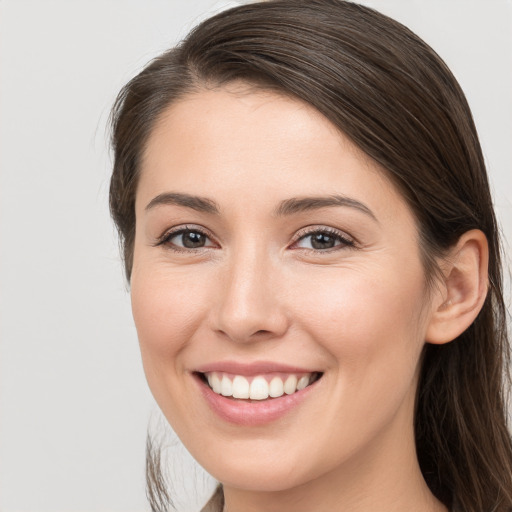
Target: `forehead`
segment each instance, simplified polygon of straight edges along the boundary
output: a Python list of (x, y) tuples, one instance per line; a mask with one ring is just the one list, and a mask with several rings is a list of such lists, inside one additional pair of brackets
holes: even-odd
[[(201, 148), (208, 149), (220, 148), (223, 142), (228, 142), (231, 149), (239, 152), (258, 145), (260, 150), (264, 147), (273, 150), (279, 149), (282, 155), (287, 149), (296, 151), (299, 147), (311, 148), (314, 143), (343, 145), (355, 152), (358, 151), (340, 132), (315, 109), (304, 102), (281, 93), (256, 88), (244, 83), (238, 82), (211, 89), (201, 89), (185, 96), (169, 106), (159, 117), (151, 133), (144, 152), (143, 165), (162, 149), (162, 144), (167, 145), (173, 136), (181, 142), (193, 143), (201, 141)], [(187, 147), (195, 150), (200, 149), (197, 144)], [(361, 151), (361, 159), (365, 156)]]

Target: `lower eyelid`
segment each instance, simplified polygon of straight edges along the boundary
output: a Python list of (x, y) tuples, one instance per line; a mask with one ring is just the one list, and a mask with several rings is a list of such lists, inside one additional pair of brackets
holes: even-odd
[(341, 241), (332, 247), (321, 249), (310, 247), (292, 247), (292, 250), (300, 250), (313, 252), (318, 253), (327, 253), (354, 247), (354, 243), (350, 241)]

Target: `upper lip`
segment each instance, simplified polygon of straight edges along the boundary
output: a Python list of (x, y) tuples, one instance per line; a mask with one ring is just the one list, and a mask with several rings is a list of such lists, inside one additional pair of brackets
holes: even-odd
[(219, 361), (203, 365), (195, 369), (195, 371), (201, 373), (218, 372), (229, 373), (237, 375), (249, 376), (253, 376), (262, 374), (275, 372), (295, 374), (313, 373), (318, 371), (301, 367), (269, 361), (257, 361), (250, 363), (246, 363), (234, 361)]

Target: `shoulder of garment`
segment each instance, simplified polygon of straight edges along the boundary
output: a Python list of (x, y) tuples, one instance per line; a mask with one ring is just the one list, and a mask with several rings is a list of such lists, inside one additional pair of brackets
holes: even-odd
[(201, 510), (201, 512), (222, 512), (224, 507), (224, 497), (222, 487), (223, 486), (219, 484), (215, 490), (212, 496), (206, 504)]

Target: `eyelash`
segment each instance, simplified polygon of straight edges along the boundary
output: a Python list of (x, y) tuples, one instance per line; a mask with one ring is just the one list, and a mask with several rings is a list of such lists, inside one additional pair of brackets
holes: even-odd
[[(309, 252), (313, 252), (317, 254), (328, 253), (346, 248), (355, 248), (355, 242), (351, 239), (345, 236), (339, 231), (333, 228), (325, 227), (314, 227), (310, 228), (306, 228), (298, 232), (291, 245), (292, 247), (301, 241), (316, 234), (324, 234), (333, 237), (339, 244), (331, 248), (326, 249), (302, 248), (292, 250), (301, 250)], [(197, 233), (211, 240), (211, 235), (204, 230), (198, 227), (185, 226), (164, 233), (156, 242), (155, 246), (161, 246), (166, 245), (170, 250), (181, 253), (200, 252), (209, 247), (189, 248), (183, 248), (170, 243), (173, 238), (188, 232)]]

